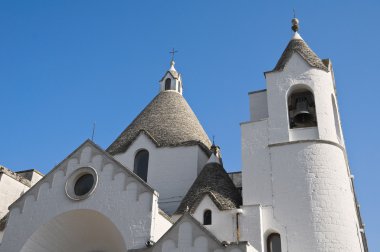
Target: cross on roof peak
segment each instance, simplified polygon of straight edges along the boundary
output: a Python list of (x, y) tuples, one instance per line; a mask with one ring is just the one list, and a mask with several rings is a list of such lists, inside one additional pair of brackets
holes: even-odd
[(172, 54), (171, 59), (171, 61), (174, 61), (174, 54), (179, 52), (173, 48), (172, 51), (168, 52), (171, 54)]

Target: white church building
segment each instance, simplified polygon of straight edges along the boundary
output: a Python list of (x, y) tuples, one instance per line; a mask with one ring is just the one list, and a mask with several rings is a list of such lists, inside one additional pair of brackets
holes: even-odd
[(228, 174), (224, 169), (220, 149), (210, 141), (201, 124), (183, 96), (182, 79), (172, 60), (170, 68), (161, 79), (159, 93), (105, 151), (88, 139), (44, 176), (35, 170), (14, 172), (0, 165), (0, 252), (186, 252), (311, 252), (318, 251), (367, 252), (368, 248), (350, 171), (339, 116), (334, 77), (331, 60), (318, 58), (298, 33), (298, 19), (292, 19), (294, 34), (273, 70), (265, 72), (266, 89), (249, 93), (250, 118), (241, 124), (242, 171)]

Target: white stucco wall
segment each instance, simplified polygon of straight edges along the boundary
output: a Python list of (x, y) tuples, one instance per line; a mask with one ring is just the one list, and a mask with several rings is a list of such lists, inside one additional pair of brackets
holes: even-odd
[[(101, 150), (95, 147), (92, 143), (87, 141), (84, 145), (65, 160), (42, 180), (33, 187), (21, 198), (12, 205), (8, 224), (0, 248), (1, 252), (24, 251), (37, 251), (35, 245), (39, 243), (43, 252), (42, 247), (46, 247), (53, 251), (91, 251), (95, 249), (88, 240), (80, 246), (73, 246), (69, 243), (65, 246), (60, 243), (61, 250), (54, 250), (54, 243), (60, 237), (46, 237), (39, 242), (41, 235), (32, 235), (43, 230), (42, 234), (47, 235), (51, 233), (64, 235), (76, 231), (54, 223), (62, 223), (56, 220), (63, 214), (70, 213), (76, 210), (90, 210), (104, 217), (105, 222), (109, 224), (112, 230), (117, 230), (120, 234), (127, 249), (145, 247), (145, 243), (150, 239), (155, 239), (154, 234), (160, 233), (153, 230), (152, 217), (158, 215), (158, 207), (154, 205), (157, 201), (157, 197), (153, 191), (119, 164), (109, 157)], [(83, 166), (90, 166), (96, 170), (99, 178), (97, 186), (94, 192), (89, 198), (82, 200), (71, 200), (65, 193), (65, 183), (72, 172)], [(102, 229), (91, 229), (92, 225), (88, 224), (90, 229), (84, 229), (92, 237), (98, 237)], [(82, 222), (71, 222), (80, 226)], [(46, 224), (49, 228), (44, 228)]]
[(287, 228), (288, 251), (361, 251), (353, 193), (343, 151), (336, 146), (330, 144), (309, 142), (272, 147), (271, 151), (273, 194), (273, 208), (274, 218)]
[(240, 241), (247, 241), (258, 251), (265, 251), (263, 248), (265, 242), (263, 240), (263, 234), (262, 211), (262, 207), (259, 205), (245, 205), (241, 207), (242, 212), (239, 216), (240, 232)]
[(272, 203), (271, 171), (270, 166), (270, 158), (268, 150), (268, 141), (269, 137), (268, 132), (268, 121), (266, 120), (255, 122), (250, 122), (241, 124), (242, 136), (242, 177), (243, 189), (242, 193), (244, 205), (251, 205), (260, 204), (267, 205)]
[(137, 152), (142, 149), (146, 149), (149, 153), (148, 177), (147, 182), (154, 189), (159, 192), (159, 207), (169, 214), (174, 212), (192, 184), (195, 180), (198, 174), (208, 160), (208, 158), (204, 152), (197, 146), (163, 147), (157, 149), (156, 145), (142, 132), (131, 145), (125, 153), (115, 155), (114, 158), (133, 171), (134, 163), (134, 159)]
[(230, 210), (220, 211), (213, 202), (207, 194), (199, 204), (195, 211), (193, 215), (196, 220), (202, 224), (203, 224), (203, 217), (205, 210), (211, 210), (212, 214), (212, 225), (205, 225), (204, 227), (211, 231), (220, 241), (228, 241), (232, 242), (237, 241), (236, 218), (236, 210)]
[(11, 177), (4, 173), (1, 173), (0, 176), (0, 219), (6, 215), (7, 214), (9, 205), (15, 201), (17, 199), (25, 192), (29, 189), (29, 187), (17, 180), (12, 177)]
[(267, 98), (267, 94), (266, 90), (259, 90), (261, 91), (251, 92), (249, 94), (250, 114), (250, 121), (258, 121), (264, 119), (268, 117), (268, 109)]

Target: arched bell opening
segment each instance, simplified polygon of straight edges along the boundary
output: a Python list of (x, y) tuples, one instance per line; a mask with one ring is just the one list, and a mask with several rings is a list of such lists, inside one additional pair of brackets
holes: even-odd
[(172, 89), (171, 86), (171, 82), (172, 82), (170, 78), (167, 78), (165, 81), (165, 90), (171, 90)]
[(33, 233), (22, 247), (21, 252), (43, 252), (60, 251), (81, 252), (86, 251), (109, 252), (125, 252), (126, 248), (124, 240), (121, 234), (115, 225), (105, 215), (93, 210), (82, 209), (78, 210), (73, 210), (59, 215), (49, 221), (40, 227)]
[(288, 97), (288, 104), (289, 126), (291, 128), (300, 128), (313, 127), (317, 126), (317, 118), (316, 113), (315, 102), (313, 93), (309, 90), (304, 88), (294, 89)]

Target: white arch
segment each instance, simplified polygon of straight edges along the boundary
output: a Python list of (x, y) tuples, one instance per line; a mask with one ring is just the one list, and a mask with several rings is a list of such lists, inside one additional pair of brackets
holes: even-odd
[(66, 212), (57, 216), (38, 228), (29, 238), (23, 246), (20, 252), (49, 252), (53, 251), (58, 252), (70, 251), (71, 252), (94, 251), (100, 251), (109, 252), (113, 251), (118, 252), (126, 251), (126, 248), (124, 240), (121, 234), (114, 224), (105, 216), (97, 211), (85, 209), (79, 209)]

